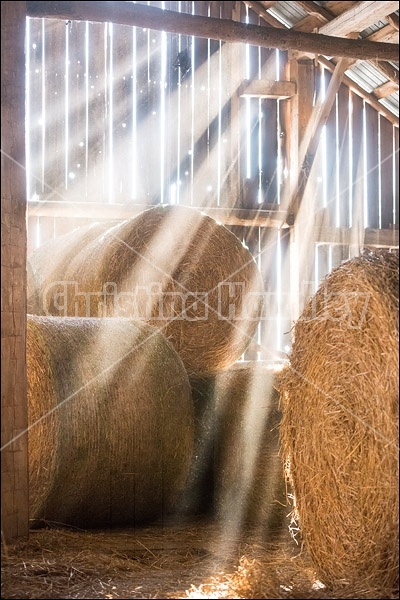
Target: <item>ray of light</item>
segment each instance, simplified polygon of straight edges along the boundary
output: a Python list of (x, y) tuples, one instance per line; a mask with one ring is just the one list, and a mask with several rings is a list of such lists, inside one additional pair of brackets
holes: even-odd
[[(69, 180), (68, 176), (69, 170), (69, 146), (70, 142), (69, 137), (69, 113), (70, 109), (69, 98), (69, 36), (68, 25), (65, 29), (65, 82), (64, 105), (64, 134), (65, 138), (64, 145), (65, 160), (64, 165), (64, 182), (65, 188), (67, 191)], [(44, 184), (45, 178), (43, 173), (43, 182)], [(42, 192), (46, 191), (43, 188)]]
[(364, 182), (363, 195), (363, 206), (364, 224), (364, 228), (367, 228), (369, 226), (368, 203), (368, 195), (367, 174), (368, 176), (367, 167), (368, 146), (367, 137), (366, 109), (366, 104), (364, 99), (363, 104), (363, 146), (362, 150), (363, 160), (363, 178)]
[(108, 155), (107, 159), (108, 165), (108, 203), (114, 203), (114, 143), (113, 139), (114, 121), (114, 104), (113, 100), (114, 82), (114, 71), (113, 48), (113, 23), (107, 23), (105, 32), (106, 40), (106, 51), (108, 63), (108, 74), (106, 71), (106, 75), (108, 82), (107, 88), (108, 126)]
[(26, 17), (26, 34), (25, 41), (26, 45), (25, 50), (26, 63), (25, 80), (25, 99), (26, 97), (25, 124), (26, 140), (25, 145), (26, 159), (25, 157), (26, 173), (26, 188), (27, 198), (30, 199), (32, 195), (31, 186), (31, 117), (31, 108), (30, 104), (31, 100), (30, 71), (31, 68), (30, 59), (31, 42), (30, 35), (30, 19)]

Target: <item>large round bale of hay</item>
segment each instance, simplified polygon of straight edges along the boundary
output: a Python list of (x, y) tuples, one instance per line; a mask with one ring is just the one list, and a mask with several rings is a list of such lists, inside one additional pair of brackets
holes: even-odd
[(295, 325), (290, 367), (284, 380), (283, 411), (281, 435), (295, 499), (294, 515), (300, 527), (305, 545), (311, 554), (323, 582), (329, 584), (348, 583), (356, 588), (361, 583), (367, 589), (390, 590), (398, 584), (398, 517), (398, 369), (399, 365), (398, 330), (398, 296), (399, 274), (398, 254), (382, 251), (366, 253), (343, 263), (327, 276)]
[(173, 348), (159, 331), (147, 324), (121, 318), (107, 319), (27, 316), (27, 364), (29, 439), (30, 515), (34, 521), (42, 520), (82, 527), (103, 527), (139, 523), (159, 517), (168, 512), (184, 487), (193, 453), (194, 429), (193, 408), (189, 381), (182, 362)]
[[(32, 290), (29, 297), (30, 303), (28, 312), (32, 314), (47, 315), (67, 316), (67, 312), (64, 304), (67, 293), (79, 294), (78, 282), (66, 278), (67, 269), (74, 258), (85, 246), (111, 228), (116, 223), (113, 221), (91, 223), (77, 228), (63, 235), (49, 240), (32, 252), (28, 258), (29, 269), (28, 274)], [(79, 315), (71, 311), (68, 316), (77, 316)]]
[(136, 217), (122, 223), (87, 245), (76, 254), (60, 277), (78, 282), (79, 293), (66, 294), (67, 314), (74, 316), (119, 316), (141, 318), (160, 328), (176, 349), (189, 372), (212, 372), (233, 364), (242, 354), (252, 339), (261, 315), (263, 295), (263, 280), (253, 257), (234, 234), (211, 218), (194, 209), (181, 206), (157, 206), (145, 211)]
[(189, 512), (214, 512), (218, 519), (234, 527), (255, 526), (269, 536), (282, 531), (286, 521), (286, 488), (283, 463), (280, 454), (279, 429), (281, 414), (279, 404), (279, 374), (263, 363), (237, 363), (234, 367), (216, 374), (203, 375), (190, 378), (196, 418), (194, 459), (181, 503)]

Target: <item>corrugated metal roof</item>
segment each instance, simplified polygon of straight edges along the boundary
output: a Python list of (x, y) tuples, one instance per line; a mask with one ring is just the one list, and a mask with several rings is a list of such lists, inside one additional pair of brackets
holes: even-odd
[(380, 102), (380, 103), (392, 112), (398, 117), (399, 117), (399, 92), (395, 92), (389, 96), (378, 101)]
[(296, 2), (287, 1), (278, 1), (271, 7), (268, 10), (269, 13), (280, 21), (285, 25), (290, 28), (309, 14), (296, 4)]
[(378, 31), (387, 25), (388, 25), (388, 21), (384, 20), (378, 20), (377, 23), (370, 26), (361, 32), (360, 33), (360, 34), (362, 38), (367, 37), (372, 34)]
[(348, 75), (366, 91), (370, 93), (377, 87), (389, 80), (369, 63), (365, 61), (360, 61), (346, 71), (346, 75)]

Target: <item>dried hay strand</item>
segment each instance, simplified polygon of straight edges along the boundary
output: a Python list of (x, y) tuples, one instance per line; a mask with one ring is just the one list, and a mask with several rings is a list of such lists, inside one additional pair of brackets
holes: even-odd
[(264, 363), (237, 363), (233, 368), (217, 373), (190, 378), (196, 418), (195, 455), (184, 497), (186, 505), (201, 513), (202, 506), (205, 513), (214, 511), (218, 518), (224, 523), (252, 525), (262, 530), (268, 538), (285, 528), (286, 515), (289, 511), (286, 504), (286, 490), (283, 463), (280, 457), (279, 428), (281, 416), (279, 408), (279, 373), (275, 373)]
[(193, 209), (181, 206), (157, 206), (145, 211), (139, 215), (112, 228), (103, 236), (86, 245), (70, 262), (65, 272), (52, 274), (56, 278), (78, 282), (79, 294), (67, 294), (66, 312), (51, 312), (56, 315), (65, 314), (72, 316), (121, 316), (145, 319), (163, 332), (177, 350), (189, 372), (211, 372), (230, 366), (239, 358), (251, 341), (261, 315), (264, 288), (262, 278), (253, 257), (234, 234), (211, 218)]
[(398, 254), (385, 251), (369, 252), (346, 262), (332, 271), (309, 302), (295, 326), (290, 368), (283, 384), (283, 416), (281, 426), (281, 436), (295, 498), (294, 513), (300, 527), (303, 540), (324, 583), (335, 585), (346, 581), (350, 587), (362, 585), (389, 594), (398, 586), (398, 427), (398, 293), (399, 275)]
[(101, 527), (138, 523), (158, 517), (170, 509), (184, 486), (192, 458), (194, 434), (193, 411), (189, 381), (182, 363), (177, 354), (161, 333), (147, 324), (125, 319), (104, 319), (28, 316), (27, 329), (27, 363), (29, 442), (30, 518), (83, 527)]

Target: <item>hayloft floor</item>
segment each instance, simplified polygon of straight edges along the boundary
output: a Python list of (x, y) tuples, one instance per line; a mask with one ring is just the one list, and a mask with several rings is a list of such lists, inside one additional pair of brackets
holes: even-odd
[(263, 540), (253, 531), (236, 532), (232, 525), (225, 527), (210, 520), (200, 519), (192, 522), (163, 522), (144, 527), (115, 530), (84, 531), (68, 528), (47, 527), (31, 531), (29, 540), (2, 547), (2, 598), (149, 598), (390, 598), (398, 598), (395, 590), (391, 596), (381, 590), (351, 589), (347, 586), (329, 590), (317, 578), (306, 554), (292, 539), (287, 532), (282, 532), (273, 540)]

